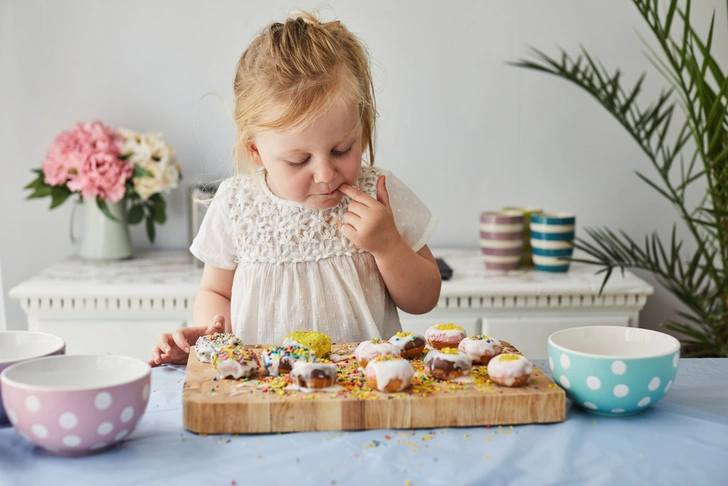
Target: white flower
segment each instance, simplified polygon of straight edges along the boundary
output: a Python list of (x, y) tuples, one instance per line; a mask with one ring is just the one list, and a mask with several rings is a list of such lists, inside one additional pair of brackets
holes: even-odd
[(129, 159), (151, 174), (151, 176), (133, 178), (134, 189), (140, 197), (145, 200), (157, 193), (166, 192), (176, 187), (180, 177), (181, 169), (172, 148), (163, 137), (162, 133), (152, 132), (142, 134), (126, 129), (118, 130), (125, 138), (122, 153), (131, 154)]

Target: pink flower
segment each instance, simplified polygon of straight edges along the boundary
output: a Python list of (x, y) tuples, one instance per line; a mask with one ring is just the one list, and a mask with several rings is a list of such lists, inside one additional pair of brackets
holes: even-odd
[(119, 159), (124, 138), (114, 130), (106, 126), (99, 120), (88, 124), (78, 124), (70, 131), (60, 133), (53, 142), (42, 165), (45, 183), (54, 186), (66, 184), (71, 191), (81, 191), (84, 198), (95, 196), (116, 202), (125, 196), (125, 181), (133, 174), (133, 164)]
[(105, 152), (95, 152), (88, 156), (78, 170), (77, 174), (72, 175), (67, 185), (70, 190), (81, 192), (83, 198), (98, 197), (103, 200), (108, 200), (116, 203), (124, 197), (126, 190), (125, 181), (132, 176), (134, 167), (133, 162), (122, 161), (116, 154)]

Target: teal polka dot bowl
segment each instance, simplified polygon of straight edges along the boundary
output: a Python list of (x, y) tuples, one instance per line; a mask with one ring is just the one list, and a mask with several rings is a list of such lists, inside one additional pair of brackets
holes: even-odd
[(549, 365), (554, 380), (574, 403), (592, 413), (609, 416), (624, 416), (639, 413), (662, 399), (672, 386), (677, 372), (680, 353), (680, 345), (677, 339), (667, 334), (647, 329), (609, 326), (590, 326), (566, 329), (553, 333), (548, 340)]

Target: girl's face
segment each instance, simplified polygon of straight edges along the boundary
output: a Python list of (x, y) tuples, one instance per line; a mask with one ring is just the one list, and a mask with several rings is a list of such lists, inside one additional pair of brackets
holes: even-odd
[(254, 163), (266, 168), (266, 182), (271, 191), (278, 197), (305, 205), (313, 209), (323, 209), (335, 207), (345, 195), (337, 190), (342, 183), (354, 185), (358, 177), (361, 166), (362, 148), (362, 135), (359, 120), (358, 107), (353, 103), (337, 103), (320, 117), (304, 128), (300, 129), (261, 133), (256, 136), (251, 147)]

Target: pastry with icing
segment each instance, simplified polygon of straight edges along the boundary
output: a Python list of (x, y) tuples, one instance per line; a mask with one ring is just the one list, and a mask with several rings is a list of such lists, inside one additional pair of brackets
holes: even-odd
[(329, 336), (323, 333), (315, 331), (295, 331), (288, 334), (284, 339), (282, 344), (285, 346), (298, 345), (306, 347), (312, 350), (319, 359), (329, 354), (331, 350), (331, 341)]
[(470, 359), (465, 353), (461, 352), (456, 348), (452, 347), (448, 348), (443, 348), (439, 350), (432, 350), (425, 356), (424, 363), (424, 372), (429, 377), (433, 377), (440, 380), (450, 380), (469, 375), (471, 371), (472, 367)]
[(252, 376), (258, 372), (260, 368), (260, 363), (256, 353), (239, 345), (228, 345), (219, 349), (215, 349), (212, 353), (212, 364), (221, 378), (231, 378), (238, 379)]
[(336, 383), (337, 377), (337, 369), (335, 364), (325, 360), (309, 362), (303, 361), (295, 361), (289, 375), (293, 384), (303, 388), (318, 389), (331, 387)]
[(487, 366), (488, 374), (491, 381), (506, 387), (516, 387), (524, 385), (529, 379), (533, 371), (533, 365), (528, 359), (521, 355), (510, 353), (505, 353), (497, 356), (490, 360)]
[(371, 340), (361, 342), (354, 351), (354, 356), (357, 360), (362, 368), (366, 368), (368, 362), (379, 356), (389, 355), (397, 357), (400, 357), (401, 353), (399, 348), (393, 344), (387, 341), (384, 341), (378, 338), (375, 338)]
[(315, 355), (313, 351), (306, 347), (298, 345), (292, 345), (288, 346), (273, 346), (261, 351), (260, 358), (264, 367), (271, 376), (277, 376), (280, 374), (288, 374), (292, 369), (294, 363), (299, 360), (306, 361), (311, 361), (315, 359)]
[(211, 359), (213, 351), (229, 345), (243, 345), (242, 341), (233, 334), (229, 333), (213, 333), (199, 337), (195, 344), (195, 350), (197, 358), (200, 362), (211, 363)]
[(375, 358), (368, 363), (365, 370), (367, 385), (372, 388), (384, 392), (391, 393), (400, 392), (410, 387), (414, 376), (414, 370), (410, 362), (405, 358), (388, 355), (384, 355)]
[(473, 364), (487, 364), (495, 356), (501, 353), (502, 350), (500, 341), (489, 336), (485, 335), (477, 335), (464, 338), (458, 345), (458, 350), (467, 354)]
[(427, 329), (425, 336), (426, 341), (432, 348), (439, 349), (448, 347), (453, 348), (457, 348), (460, 342), (466, 337), (466, 333), (461, 326), (456, 325), (452, 323), (434, 325)]
[(396, 346), (400, 349), (400, 356), (404, 358), (413, 358), (419, 356), (425, 348), (426, 342), (424, 337), (413, 332), (399, 332), (389, 339), (390, 343)]

